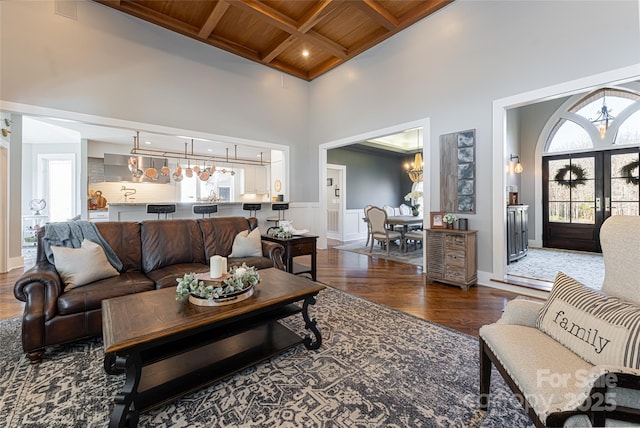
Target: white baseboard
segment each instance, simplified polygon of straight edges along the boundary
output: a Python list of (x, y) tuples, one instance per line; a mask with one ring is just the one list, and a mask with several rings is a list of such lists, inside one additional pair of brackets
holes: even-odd
[(16, 257), (10, 258), (8, 260), (8, 271), (19, 268), (24, 268), (24, 257), (22, 256), (18, 256), (20, 257)]

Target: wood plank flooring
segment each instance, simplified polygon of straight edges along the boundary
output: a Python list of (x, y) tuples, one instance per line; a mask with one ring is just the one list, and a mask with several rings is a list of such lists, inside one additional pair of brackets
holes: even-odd
[[(421, 266), (415, 266), (333, 249), (318, 250), (317, 259), (317, 277), (318, 281), (344, 291), (407, 313), (422, 319), (431, 321), (477, 337), (479, 328), (483, 325), (494, 322), (499, 318), (506, 303), (515, 297), (515, 294), (486, 287), (473, 287), (468, 291), (463, 291), (457, 287), (434, 283), (426, 283)], [(24, 304), (13, 297), (13, 286), (18, 277), (23, 273), (23, 269), (15, 269), (8, 273), (0, 274), (0, 319), (22, 316)], [(300, 259), (303, 263), (309, 260)]]

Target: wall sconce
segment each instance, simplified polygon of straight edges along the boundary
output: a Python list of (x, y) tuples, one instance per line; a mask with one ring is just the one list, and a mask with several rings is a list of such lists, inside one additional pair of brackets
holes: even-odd
[(516, 164), (514, 168), (514, 172), (519, 174), (523, 172), (523, 167), (521, 163), (520, 162), (519, 157), (520, 156), (511, 154), (510, 156), (510, 160), (513, 161), (514, 159), (516, 160)]

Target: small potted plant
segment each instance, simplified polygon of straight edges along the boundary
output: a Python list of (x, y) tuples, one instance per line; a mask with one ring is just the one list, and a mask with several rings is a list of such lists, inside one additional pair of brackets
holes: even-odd
[(447, 229), (453, 229), (454, 227), (454, 223), (457, 219), (457, 217), (453, 214), (449, 213), (445, 214), (445, 215), (443, 219), (447, 225)]

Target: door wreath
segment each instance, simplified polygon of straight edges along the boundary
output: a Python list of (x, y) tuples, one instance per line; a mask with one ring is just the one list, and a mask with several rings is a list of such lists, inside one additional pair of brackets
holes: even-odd
[[(558, 170), (555, 176), (555, 180), (559, 185), (571, 188), (575, 188), (579, 185), (583, 185), (586, 184), (586, 170), (579, 165), (575, 164), (567, 164), (562, 168)], [(567, 178), (567, 173), (569, 173), (569, 177)], [(570, 178), (573, 176), (575, 178)]]
[(629, 163), (620, 168), (620, 172), (621, 176), (626, 179), (626, 183), (636, 185), (640, 184), (640, 177), (634, 177), (632, 171), (640, 166), (640, 161), (636, 160)]

